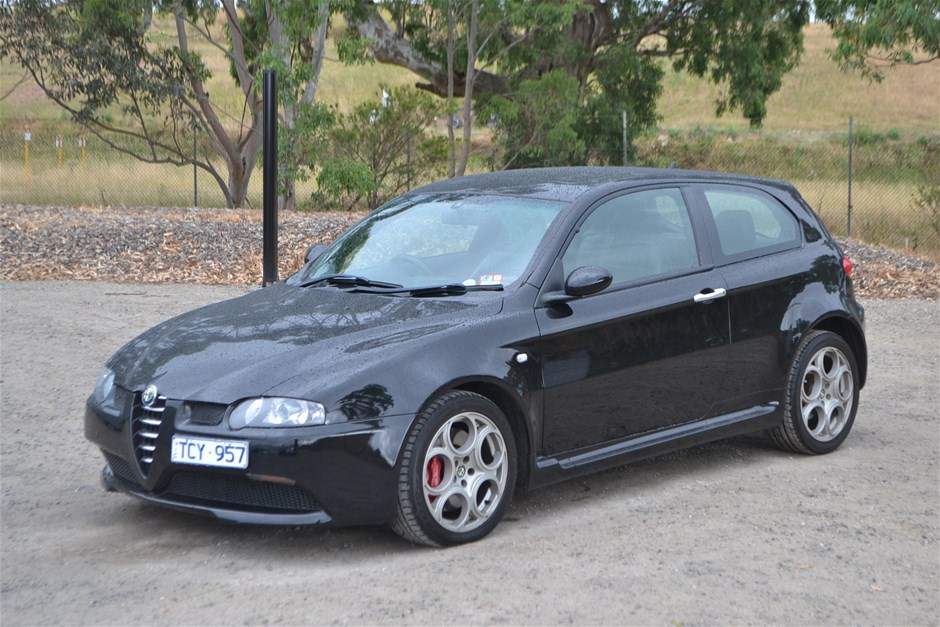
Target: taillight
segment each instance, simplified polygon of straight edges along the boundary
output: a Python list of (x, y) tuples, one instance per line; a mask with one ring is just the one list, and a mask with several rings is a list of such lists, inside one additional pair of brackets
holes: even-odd
[(842, 263), (843, 268), (846, 276), (851, 276), (854, 266), (851, 260), (848, 256), (843, 256)]

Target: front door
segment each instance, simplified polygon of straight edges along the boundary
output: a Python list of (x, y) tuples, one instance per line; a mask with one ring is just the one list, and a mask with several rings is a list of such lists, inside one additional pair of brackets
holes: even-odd
[(708, 417), (725, 373), (729, 344), (729, 313), (722, 274), (702, 264), (689, 215), (681, 191), (671, 188), (628, 193), (603, 202), (587, 215), (561, 258), (564, 274), (587, 265), (605, 267), (613, 276), (613, 285), (600, 293), (536, 310), (541, 335), (540, 346), (544, 392), (543, 455), (551, 455), (612, 441)]

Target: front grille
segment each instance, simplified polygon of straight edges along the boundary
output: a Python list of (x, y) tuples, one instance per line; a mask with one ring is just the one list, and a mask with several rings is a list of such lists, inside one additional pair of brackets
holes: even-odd
[(276, 510), (302, 512), (319, 511), (321, 508), (317, 501), (306, 491), (296, 486), (283, 484), (256, 481), (243, 476), (209, 474), (184, 471), (175, 474), (167, 488), (159, 497), (176, 501), (188, 501), (195, 500), (211, 503), (221, 507), (228, 505), (236, 505), (264, 510)]
[(227, 408), (226, 405), (204, 403), (188, 402), (182, 405), (182, 416), (194, 424), (213, 426), (220, 424)]
[(143, 489), (128, 462), (113, 454), (103, 451), (108, 465), (125, 490), (142, 495), (149, 495), (173, 502), (227, 509), (239, 509), (246, 508), (257, 511), (292, 513), (305, 513), (321, 511), (322, 507), (310, 493), (298, 486), (257, 481), (244, 476), (228, 475), (182, 471), (175, 474), (165, 489), (152, 492)]
[(151, 406), (144, 406), (141, 401), (141, 395), (137, 394), (135, 398), (132, 419), (132, 438), (134, 453), (143, 476), (147, 477), (154, 457), (166, 403), (166, 397), (158, 396)]
[(129, 464), (123, 459), (109, 452), (103, 452), (107, 463), (113, 473), (118, 477), (125, 480), (137, 483), (137, 479)]

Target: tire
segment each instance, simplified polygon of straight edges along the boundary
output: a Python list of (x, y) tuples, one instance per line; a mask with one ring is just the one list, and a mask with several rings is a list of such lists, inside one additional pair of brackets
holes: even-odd
[(847, 437), (853, 425), (858, 405), (858, 373), (855, 356), (848, 344), (839, 335), (824, 331), (814, 331), (807, 334), (798, 347), (789, 370), (784, 411), (783, 423), (769, 432), (774, 442), (784, 450), (806, 454), (824, 454), (836, 450)]
[(486, 536), (495, 528), (511, 504), (517, 471), (516, 445), (510, 425), (501, 410), (486, 398), (470, 392), (456, 391), (440, 396), (417, 418), (406, 440), (399, 469), (398, 513), (392, 529), (407, 540), (429, 546), (449, 546), (476, 541)]

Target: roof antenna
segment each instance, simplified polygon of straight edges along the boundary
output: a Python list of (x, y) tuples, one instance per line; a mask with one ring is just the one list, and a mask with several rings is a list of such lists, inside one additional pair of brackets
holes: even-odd
[(676, 169), (677, 167), (677, 163), (674, 161), (669, 164), (668, 169)]

